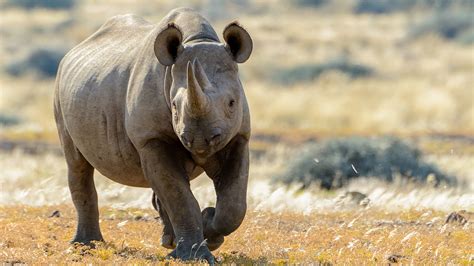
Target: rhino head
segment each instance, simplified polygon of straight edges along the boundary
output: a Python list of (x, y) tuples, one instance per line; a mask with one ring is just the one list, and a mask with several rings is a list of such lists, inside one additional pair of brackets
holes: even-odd
[(181, 143), (194, 155), (200, 157), (207, 157), (220, 150), (238, 133), (248, 116), (247, 104), (244, 92), (238, 74), (237, 63), (244, 63), (249, 57), (252, 50), (252, 41), (250, 35), (240, 26), (235, 22), (228, 25), (225, 29), (223, 35), (225, 43), (222, 43), (204, 38), (198, 41), (183, 42), (182, 32), (173, 24), (169, 24), (167, 28), (158, 34), (155, 43), (155, 54), (161, 64), (168, 66), (165, 81), (165, 96), (171, 111), (173, 128)]

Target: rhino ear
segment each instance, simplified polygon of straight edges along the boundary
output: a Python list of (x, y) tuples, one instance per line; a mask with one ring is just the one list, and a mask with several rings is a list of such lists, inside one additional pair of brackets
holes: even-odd
[(173, 23), (169, 23), (167, 27), (158, 34), (155, 40), (154, 47), (154, 51), (157, 58), (162, 65), (169, 66), (175, 63), (177, 56), (182, 44), (182, 31)]
[(250, 56), (253, 47), (253, 43), (251, 38), (248, 32), (237, 23), (239, 22), (232, 22), (224, 28), (223, 36), (226, 43), (226, 47), (228, 48), (232, 55), (234, 60), (238, 63), (242, 63), (246, 61)]

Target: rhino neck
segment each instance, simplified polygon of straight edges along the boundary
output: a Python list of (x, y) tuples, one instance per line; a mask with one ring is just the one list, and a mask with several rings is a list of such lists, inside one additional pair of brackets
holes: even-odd
[(218, 37), (216, 33), (208, 21), (202, 16), (192, 9), (188, 8), (178, 8), (171, 11), (161, 22), (165, 25), (173, 23), (181, 29), (183, 36), (183, 43), (202, 41), (220, 42)]

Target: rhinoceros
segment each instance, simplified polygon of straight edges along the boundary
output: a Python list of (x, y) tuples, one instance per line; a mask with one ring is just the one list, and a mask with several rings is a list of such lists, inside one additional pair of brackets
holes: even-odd
[[(224, 242), (224, 238), (240, 226), (245, 216), (249, 161), (250, 118), (248, 105), (239, 76), (237, 63), (245, 63), (252, 51), (252, 40), (247, 31), (235, 21), (225, 26), (222, 43), (208, 21), (192, 9), (180, 8), (171, 11), (156, 26), (135, 15), (120, 15), (107, 20), (98, 31), (67, 53), (60, 64), (56, 80), (54, 107), (55, 118), (68, 170), (68, 182), (78, 221), (76, 233), (72, 241), (87, 244), (103, 240), (99, 225), (99, 211), (93, 175), (95, 169), (111, 180), (129, 186), (149, 188), (153, 190), (153, 204), (159, 211), (164, 227), (161, 240), (162, 246), (173, 250), (168, 256), (183, 260), (204, 259), (213, 264), (214, 258), (211, 251), (216, 249)], [(204, 172), (213, 180), (217, 198), (216, 207), (205, 208), (202, 212), (190, 188), (190, 181)]]

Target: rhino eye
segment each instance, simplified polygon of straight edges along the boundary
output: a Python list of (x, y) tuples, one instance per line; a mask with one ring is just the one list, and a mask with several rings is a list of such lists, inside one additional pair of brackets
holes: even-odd
[(173, 100), (172, 105), (172, 106), (175, 110), (176, 108), (176, 104)]
[(233, 99), (229, 101), (229, 107), (233, 107), (235, 103), (235, 99), (234, 101)]

